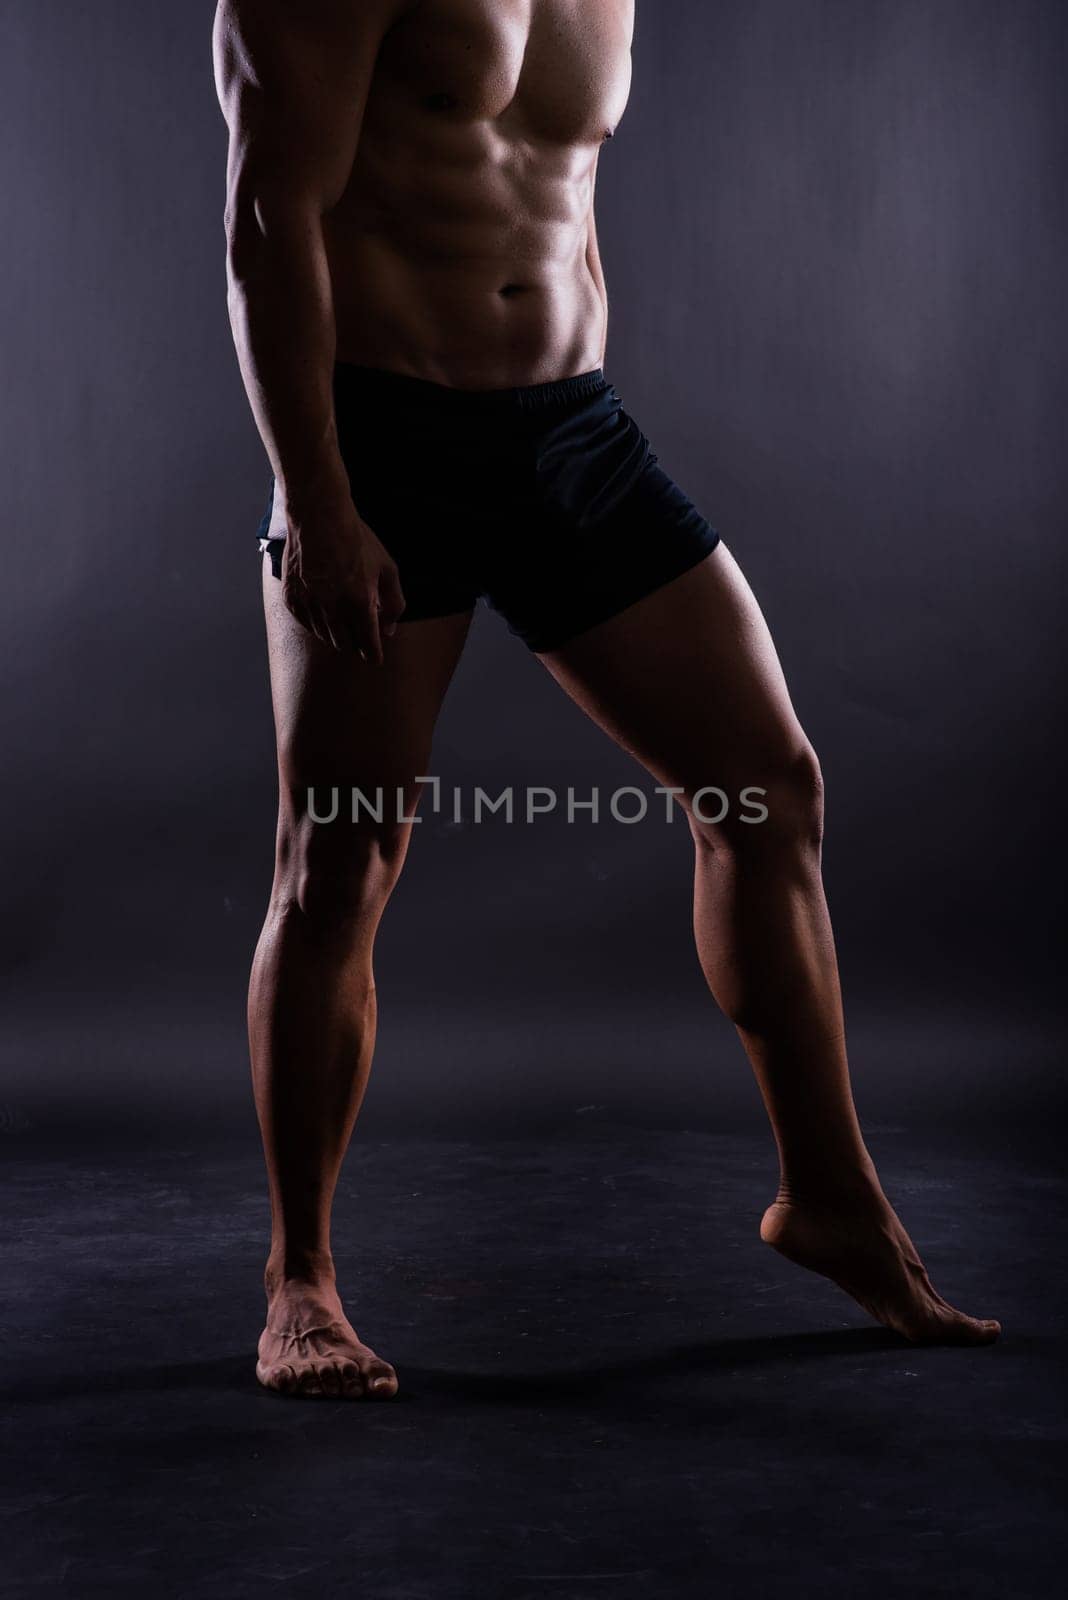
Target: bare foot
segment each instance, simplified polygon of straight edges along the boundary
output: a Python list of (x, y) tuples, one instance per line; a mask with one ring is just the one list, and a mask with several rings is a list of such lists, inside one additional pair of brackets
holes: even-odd
[(1001, 1332), (998, 1321), (974, 1319), (955, 1309), (935, 1291), (913, 1244), (883, 1193), (877, 1187), (859, 1202), (835, 1205), (780, 1197), (764, 1214), (760, 1231), (762, 1239), (793, 1262), (829, 1277), (875, 1319), (915, 1343), (973, 1345), (992, 1343)]
[(281, 1393), (302, 1396), (326, 1396), (347, 1399), (388, 1399), (397, 1393), (398, 1383), (394, 1369), (361, 1341), (347, 1319), (334, 1285), (287, 1279), (268, 1292), (268, 1322), (259, 1340), (256, 1376), (263, 1386)]

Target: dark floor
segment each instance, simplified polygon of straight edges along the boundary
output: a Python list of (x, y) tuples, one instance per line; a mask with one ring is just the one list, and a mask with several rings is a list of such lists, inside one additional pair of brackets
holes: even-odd
[(970, 1310), (1003, 1318), (1003, 1343), (980, 1351), (913, 1350), (872, 1326), (831, 1286), (807, 1277), (759, 1245), (755, 1229), (772, 1177), (764, 1138), (641, 1130), (582, 1117), (550, 1139), (478, 1144), (363, 1141), (344, 1182), (336, 1245), (356, 1326), (398, 1365), (403, 1395), (386, 1405), (281, 1400), (258, 1389), (252, 1374), (265, 1210), (255, 1149), (67, 1159), (10, 1137), (5, 1333), (7, 1441), (6, 1595), (358, 1595), (373, 1600), (585, 1600), (590, 1597), (953, 1595), (1017, 1600), (1059, 1592), (1058, 1482), (1065, 1428), (1053, 1273), (1061, 1191), (1050, 1164), (993, 1142), (925, 1147), (898, 1129), (872, 1135), (886, 1181), (943, 1291)]

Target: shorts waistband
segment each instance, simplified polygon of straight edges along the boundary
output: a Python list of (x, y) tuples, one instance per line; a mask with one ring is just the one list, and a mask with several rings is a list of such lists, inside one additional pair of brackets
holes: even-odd
[(561, 379), (534, 385), (482, 390), (463, 389), (384, 369), (337, 360), (334, 369), (334, 390), (341, 394), (394, 395), (397, 401), (457, 412), (523, 412), (549, 409), (608, 390), (610, 386), (601, 368)]

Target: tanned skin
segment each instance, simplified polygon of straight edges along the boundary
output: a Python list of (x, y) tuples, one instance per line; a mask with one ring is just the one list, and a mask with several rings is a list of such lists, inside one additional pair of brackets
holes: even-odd
[[(213, 30), (217, 89), (230, 134), (225, 217), (230, 314), (242, 375), (277, 482), (272, 532), (288, 533), (281, 583), (264, 560), (263, 592), (278, 750), (280, 801), (274, 888), (251, 974), (249, 1024), (255, 1096), (269, 1174), (273, 1235), (266, 1269), (267, 1317), (255, 1369), (262, 1384), (284, 1393), (385, 1399), (397, 1391), (395, 1371), (357, 1336), (338, 1295), (330, 1239), (332, 1196), (369, 1072), (375, 1034), (374, 937), (409, 844), (410, 824), (364, 817), (357, 826), (314, 826), (307, 814), (307, 789), (317, 784), (403, 789), (412, 815), (441, 702), (464, 644), (470, 614), (397, 625), (404, 602), (394, 562), (354, 506), (334, 424), (331, 369), (338, 358), (459, 388), (501, 388), (563, 379), (603, 364), (608, 309), (592, 213), (598, 157), (622, 116), (629, 92), (634, 6), (625, 0), (221, 0)], [(791, 1259), (833, 1279), (878, 1320), (915, 1342), (989, 1343), (1000, 1326), (961, 1314), (938, 1295), (883, 1191), (860, 1132), (851, 1094), (834, 945), (821, 882), (822, 793), (818, 761), (797, 719), (765, 621), (732, 555), (722, 545), (685, 575), (541, 660), (563, 689), (662, 784), (681, 789), (695, 846), (695, 937), (710, 990), (735, 1025), (756, 1075), (778, 1144), (782, 1182), (761, 1223), (761, 1237)], [(756, 783), (767, 789), (768, 821), (758, 826), (699, 821), (689, 800), (709, 781), (731, 792)]]

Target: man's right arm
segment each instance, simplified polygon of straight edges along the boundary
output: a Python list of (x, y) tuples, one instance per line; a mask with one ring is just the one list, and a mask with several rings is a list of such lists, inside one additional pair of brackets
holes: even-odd
[(323, 216), (340, 199), (351, 173), (380, 40), (401, 8), (398, 0), (219, 0), (213, 35), (216, 87), (229, 130), (225, 216), (229, 310), (237, 354), (253, 414), (273, 468), (288, 530), (283, 586), (287, 604), (300, 621), (328, 643), (354, 646), (380, 661), (379, 619), (387, 632), (403, 605), (392, 561), (354, 508), (337, 438), (333, 401), (333, 375), (336, 341), (332, 290), (323, 234)]

